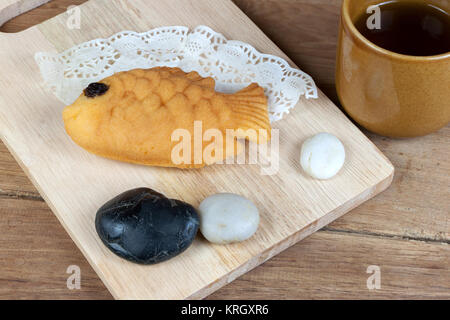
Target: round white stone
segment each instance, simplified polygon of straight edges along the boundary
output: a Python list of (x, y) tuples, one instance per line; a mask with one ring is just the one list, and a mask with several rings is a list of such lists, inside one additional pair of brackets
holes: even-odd
[(210, 242), (220, 244), (225, 244), (244, 241), (252, 236), (256, 231), (258, 227), (260, 218), (258, 210), (254, 204), (249, 200), (239, 195), (227, 193), (219, 193), (211, 196), (205, 199), (199, 206), (200, 222), (200, 230), (204, 237)]
[(314, 178), (321, 179), (329, 179), (335, 176), (343, 166), (345, 161), (345, 150), (341, 141), (335, 136), (329, 133), (320, 133), (306, 140), (302, 145), (300, 159), (300, 163), (304, 171)]

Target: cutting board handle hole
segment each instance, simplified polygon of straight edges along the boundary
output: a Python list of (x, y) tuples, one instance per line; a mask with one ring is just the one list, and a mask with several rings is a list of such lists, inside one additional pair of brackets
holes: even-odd
[[(39, 10), (51, 10), (53, 17), (66, 11), (68, 6), (73, 5), (78, 5), (88, 0), (73, 0), (68, 5), (66, 0), (65, 6), (61, 5), (53, 5), (51, 0), (13, 0), (5, 2), (13, 2), (8, 5), (0, 4), (0, 32), (7, 33), (15, 33), (23, 31), (48, 19), (38, 20), (39, 15), (34, 15), (32, 19), (30, 19), (31, 16), (24, 13), (28, 13), (34, 9)], [(10, 19), (14, 19), (14, 23), (11, 23)]]

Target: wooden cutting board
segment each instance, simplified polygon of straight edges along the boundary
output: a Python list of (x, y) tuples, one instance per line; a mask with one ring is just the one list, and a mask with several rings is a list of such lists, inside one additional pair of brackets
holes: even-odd
[[(202, 298), (329, 223), (388, 187), (392, 180), (394, 168), (387, 159), (321, 91), (317, 100), (301, 100), (288, 117), (274, 124), (274, 128), (280, 129), (280, 171), (274, 176), (262, 176), (258, 166), (244, 165), (217, 165), (198, 170), (181, 171), (176, 169), (154, 168), (121, 163), (94, 156), (75, 145), (65, 133), (61, 116), (63, 106), (44, 86), (33, 56), (38, 51), (61, 51), (82, 42), (101, 37), (107, 37), (121, 30), (145, 31), (159, 26), (186, 25), (192, 28), (203, 23), (229, 38), (248, 42), (262, 52), (277, 55), (294, 64), (229, 0), (91, 0), (81, 6), (81, 29), (66, 28), (67, 14), (63, 14), (22, 32), (14, 34), (0, 34), (1, 49), (0, 54), (0, 137), (38, 189), (62, 224), (114, 296), (119, 299), (167, 299)], [(251, 199), (260, 209), (261, 223), (258, 232), (249, 240), (243, 243), (224, 246), (212, 245), (199, 235), (188, 250), (172, 260), (153, 266), (136, 265), (118, 258), (105, 248), (95, 233), (94, 220), (96, 210), (106, 201), (125, 190), (142, 186), (153, 188), (169, 197), (181, 199), (197, 206), (205, 197), (218, 192), (238, 193)], [(311, 180), (301, 171), (298, 160), (301, 143), (308, 137), (322, 131), (332, 132), (343, 141), (347, 152), (347, 160), (344, 168), (335, 178), (325, 181)], [(0, 22), (5, 20), (46, 0), (25, 1), (13, 0), (1, 0), (0, 5)]]

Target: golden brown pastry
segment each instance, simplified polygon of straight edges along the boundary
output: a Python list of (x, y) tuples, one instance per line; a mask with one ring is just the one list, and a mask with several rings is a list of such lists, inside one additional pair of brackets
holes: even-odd
[[(196, 72), (185, 73), (181, 69), (164, 67), (144, 70), (139, 69), (115, 74), (97, 83), (90, 84), (73, 104), (64, 109), (63, 115), (66, 131), (77, 144), (90, 152), (107, 158), (146, 165), (186, 168), (201, 167), (226, 158), (230, 153), (234, 155), (239, 151), (239, 143), (235, 148), (226, 138), (226, 129), (243, 130), (254, 129), (258, 136), (247, 136), (241, 132), (237, 132), (236, 137), (263, 143), (269, 141), (271, 128), (268, 115), (267, 99), (262, 88), (255, 83), (235, 94), (229, 95), (215, 92), (215, 81), (211, 78), (203, 78)], [(213, 152), (215, 159), (194, 159), (194, 121), (201, 121), (203, 134), (207, 129), (218, 129), (223, 134), (224, 148), (222, 154)], [(173, 149), (180, 141), (172, 141), (172, 133), (177, 129), (185, 129), (191, 134), (192, 146), (190, 160), (185, 163), (174, 163), (172, 153)], [(207, 141), (200, 147), (204, 150), (212, 141)]]

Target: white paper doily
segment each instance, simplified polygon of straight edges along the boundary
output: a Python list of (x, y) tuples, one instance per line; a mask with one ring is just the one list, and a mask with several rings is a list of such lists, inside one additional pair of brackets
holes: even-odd
[(308, 98), (317, 98), (317, 88), (312, 78), (307, 74), (297, 69), (291, 68), (285, 60), (275, 56), (263, 54), (248, 44), (238, 41), (229, 41), (222, 35), (205, 26), (198, 26), (190, 32), (188, 27), (178, 26), (156, 28), (143, 33), (123, 30), (107, 39), (96, 39), (79, 45), (60, 53), (36, 53), (35, 58), (45, 82), (52, 92), (63, 102), (68, 105), (74, 102), (89, 83), (98, 81), (117, 72), (140, 68), (150, 68), (158, 66), (179, 67), (185, 72), (196, 71), (203, 77), (213, 77), (216, 81), (216, 90), (225, 93), (233, 93), (256, 81), (263, 88), (268, 98), (270, 120), (274, 121), (279, 120), (295, 106), (302, 95)]

